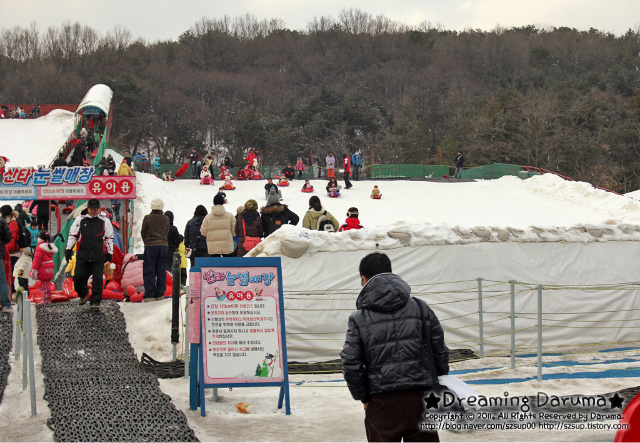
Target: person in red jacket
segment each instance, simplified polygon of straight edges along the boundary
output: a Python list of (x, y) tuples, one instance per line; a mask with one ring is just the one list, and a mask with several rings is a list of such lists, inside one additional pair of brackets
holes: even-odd
[(11, 240), (5, 243), (5, 253), (10, 256), (10, 266), (7, 273), (7, 282), (11, 288), (12, 294), (15, 290), (13, 275), (13, 269), (21, 254), (21, 252), (17, 242), (19, 235), (19, 227), (16, 220), (17, 212), (15, 217), (11, 206), (5, 205), (0, 208), (0, 213), (7, 223), (11, 233)]
[(43, 300), (37, 304), (47, 304), (51, 303), (51, 288), (50, 283), (54, 276), (54, 266), (53, 257), (58, 251), (57, 247), (50, 242), (50, 236), (46, 231), (41, 231), (38, 237), (38, 244), (33, 259), (30, 277), (35, 280), (39, 280), (41, 284), (41, 289), (43, 296)]
[(352, 207), (347, 210), (347, 218), (344, 224), (340, 226), (339, 231), (340, 232), (354, 229), (358, 230), (363, 228), (358, 218), (359, 212), (357, 208)]
[(256, 163), (257, 157), (253, 148), (251, 148), (250, 147), (248, 156), (244, 159), (248, 162), (248, 166), (250, 167), (253, 166), (257, 166), (257, 161)]
[(343, 154), (344, 179), (345, 183), (345, 189), (350, 189), (352, 186), (351, 181), (350, 183), (349, 177), (351, 173), (351, 161), (350, 157), (346, 154)]

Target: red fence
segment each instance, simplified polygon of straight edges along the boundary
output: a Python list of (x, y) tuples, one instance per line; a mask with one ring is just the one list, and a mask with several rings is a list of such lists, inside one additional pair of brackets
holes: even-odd
[[(77, 111), (78, 105), (68, 104), (40, 104), (40, 110), (41, 108), (40, 116), (46, 115), (50, 112), (55, 109), (61, 109), (73, 112)], [(36, 104), (17, 104), (22, 108), (23, 108), (28, 115), (30, 111)], [(16, 103), (4, 103), (10, 110), (15, 107)]]

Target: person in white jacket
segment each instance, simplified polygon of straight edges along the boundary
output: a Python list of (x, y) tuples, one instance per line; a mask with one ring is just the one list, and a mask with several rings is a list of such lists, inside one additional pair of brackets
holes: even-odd
[(201, 235), (206, 236), (208, 253), (211, 256), (231, 256), (235, 249), (233, 238), (235, 230), (236, 220), (234, 215), (226, 211), (224, 207), (224, 197), (218, 193), (213, 200), (214, 205), (211, 209), (211, 211), (204, 219), (200, 231)]

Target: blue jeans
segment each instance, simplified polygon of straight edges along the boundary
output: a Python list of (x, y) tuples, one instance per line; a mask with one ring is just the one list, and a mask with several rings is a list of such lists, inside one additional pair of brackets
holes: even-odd
[(456, 167), (454, 175), (454, 178), (462, 178), (463, 167)]
[(11, 301), (9, 296), (10, 290), (6, 280), (6, 274), (5, 270), (4, 263), (0, 263), (0, 303), (2, 308), (11, 308)]
[(166, 276), (167, 246), (150, 246), (145, 248), (145, 256), (143, 264), (143, 277), (145, 290), (144, 294), (144, 298), (150, 298), (163, 297), (166, 289)]

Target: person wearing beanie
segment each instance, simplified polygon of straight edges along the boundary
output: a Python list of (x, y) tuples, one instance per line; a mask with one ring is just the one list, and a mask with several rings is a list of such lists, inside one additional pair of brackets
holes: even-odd
[(145, 289), (143, 298), (143, 302), (149, 302), (163, 300), (166, 287), (166, 267), (168, 248), (168, 236), (170, 228), (170, 219), (163, 213), (164, 203), (160, 198), (154, 198), (151, 203), (151, 213), (145, 216), (142, 223), (141, 236), (145, 247), (143, 269), (143, 276)]
[(207, 251), (210, 256), (230, 256), (233, 252), (235, 248), (233, 240), (233, 235), (236, 225), (236, 221), (233, 215), (225, 210), (224, 206), (225, 200), (221, 194), (216, 194), (213, 200), (213, 206), (210, 213), (204, 219), (200, 231), (201, 234), (206, 237)]
[(187, 222), (184, 233), (184, 238), (185, 248), (191, 249), (190, 250), (189, 258), (191, 267), (195, 266), (195, 257), (208, 257), (208, 249), (206, 239), (206, 237), (200, 233), (200, 230), (204, 219), (208, 214), (207, 209), (202, 205), (198, 205), (195, 209), (193, 217)]
[(103, 279), (104, 262), (112, 260), (113, 248), (113, 226), (107, 217), (100, 214), (100, 202), (96, 199), (90, 199), (87, 203), (86, 209), (87, 213), (76, 217), (70, 229), (65, 252), (65, 260), (70, 263), (74, 247), (77, 243), (76, 262), (73, 278), (74, 287), (82, 304), (87, 303), (88, 289), (87, 284), (89, 276), (92, 276), (92, 294), (90, 300), (90, 308), (98, 309), (102, 299)]
[(251, 250), (246, 248), (245, 241), (246, 237), (263, 238), (263, 227), (262, 220), (258, 211), (258, 203), (252, 199), (245, 203), (245, 208), (240, 215), (237, 216), (236, 220), (235, 233), (238, 238), (238, 244), (237, 257), (243, 257)]
[(281, 199), (282, 195), (280, 190), (279, 190), (277, 185), (273, 183), (273, 181), (270, 177), (268, 180), (267, 178), (267, 183), (264, 187), (265, 191), (265, 198), (267, 198), (269, 194), (272, 189), (278, 194)]
[[(0, 303), (2, 312), (12, 312), (10, 294), (10, 287), (7, 282), (7, 276), (12, 277), (10, 261), (7, 259), (3, 260), (4, 266), (0, 265)], [(12, 240), (12, 234), (7, 222), (7, 217), (10, 220), (12, 212), (11, 206), (5, 205), (0, 208), (0, 215), (2, 216), (0, 219), (0, 245), (3, 257), (7, 258), (8, 254), (5, 249), (5, 245)]]
[(358, 230), (364, 228), (360, 224), (358, 217), (359, 213), (358, 209), (354, 207), (350, 207), (347, 212), (347, 218), (344, 224), (340, 226), (339, 231), (340, 232), (354, 229)]
[(260, 210), (264, 232), (264, 237), (266, 237), (281, 227), (286, 224), (297, 225), (299, 221), (299, 216), (289, 209), (287, 205), (280, 203), (279, 196), (272, 189), (267, 199), (267, 205)]
[[(337, 231), (340, 225), (333, 215), (324, 209), (318, 196), (312, 196), (309, 200), (309, 209), (303, 219), (303, 227), (312, 230)], [(331, 225), (332, 229), (326, 225)]]

